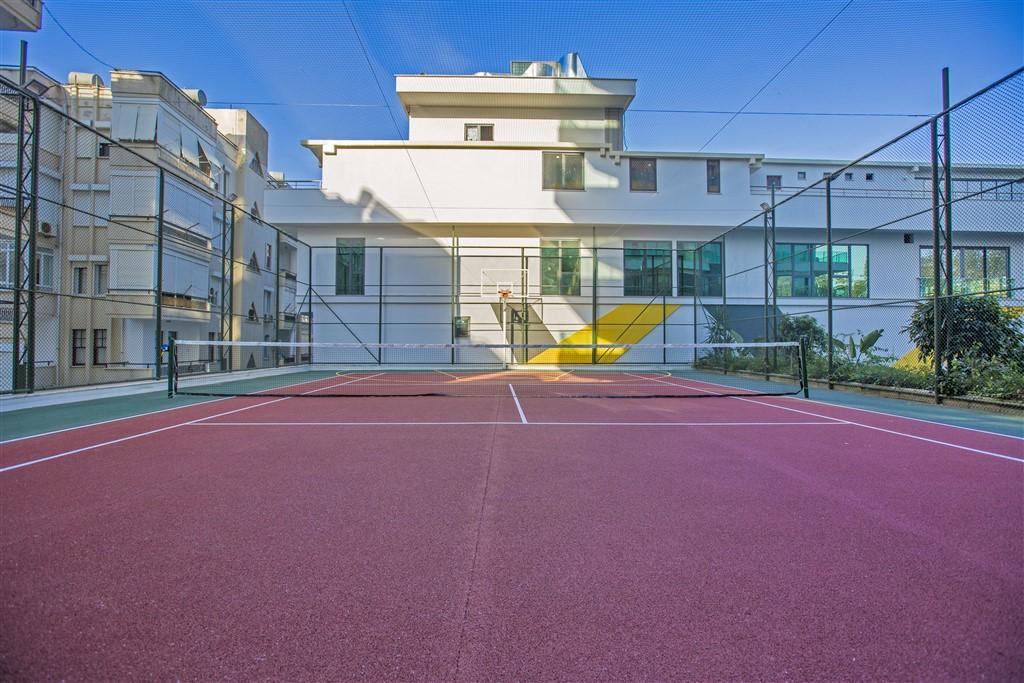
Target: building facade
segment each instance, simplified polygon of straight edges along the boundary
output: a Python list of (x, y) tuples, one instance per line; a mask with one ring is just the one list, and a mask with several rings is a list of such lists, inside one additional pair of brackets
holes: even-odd
[[(35, 389), (153, 378), (163, 360), (159, 347), (168, 337), (208, 340), (228, 339), (262, 341), (289, 338), (295, 319), (294, 243), (261, 220), (266, 185), (267, 131), (248, 111), (207, 109), (203, 91), (182, 89), (157, 72), (111, 71), (109, 86), (98, 74), (70, 73), (65, 83), (31, 70), (28, 86), (52, 106), (41, 108), (35, 306)], [(4, 98), (0, 136), (3, 184), (9, 198), (0, 214), (0, 251), (3, 286), (13, 288), (15, 163), (17, 139), (17, 98)], [(0, 326), (0, 373), (5, 391), (12, 389), (12, 329), (8, 313)], [(224, 358), (211, 348), (211, 361), (262, 367), (269, 361), (257, 353), (251, 358)], [(14, 82), (18, 74), (6, 71), (3, 75)]]
[[(623, 116), (635, 95), (635, 80), (590, 78), (572, 54), (559, 62), (513, 62), (509, 73), (462, 76), (397, 76), (395, 88), (409, 118), (409, 140), (308, 140), (303, 143), (321, 162), (320, 183), (281, 183), (267, 194), (268, 218), (311, 245), (315, 341), (592, 343), (703, 342), (711, 337), (712, 318), (727, 316), (740, 339), (764, 340), (763, 305), (767, 288), (775, 315), (806, 313), (825, 323), (826, 279), (824, 186), (782, 202), (816, 180), (845, 168), (845, 160), (770, 159), (761, 154), (684, 153), (624, 149)], [(920, 158), (859, 164), (832, 179), (833, 297), (850, 308), (836, 319), (836, 334), (852, 335), (885, 326), (882, 347), (898, 358), (912, 348), (901, 330), (919, 298), (931, 295), (931, 172), (925, 147)], [(1022, 166), (955, 166), (952, 184), (957, 206), (956, 280), (959, 290), (1007, 293), (1024, 264), (1024, 192), (1011, 181), (1024, 175)], [(767, 283), (762, 204), (774, 198), (775, 266)], [(874, 304), (888, 306), (882, 325)]]

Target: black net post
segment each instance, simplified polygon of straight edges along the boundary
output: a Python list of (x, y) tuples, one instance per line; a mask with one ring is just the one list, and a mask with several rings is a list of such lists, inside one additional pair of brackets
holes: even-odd
[(166, 356), (167, 370), (167, 386), (168, 398), (173, 398), (175, 394), (175, 339), (168, 339)]

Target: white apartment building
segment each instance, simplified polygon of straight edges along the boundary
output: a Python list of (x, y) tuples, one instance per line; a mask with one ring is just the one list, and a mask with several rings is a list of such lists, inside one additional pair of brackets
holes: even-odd
[[(64, 113), (41, 109), (36, 294), (35, 388), (111, 382), (152, 377), (157, 367), (157, 278), (160, 273), (161, 342), (169, 336), (200, 340), (230, 339), (257, 341), (290, 338), (295, 319), (295, 244), (262, 221), (268, 150), (268, 133), (248, 111), (207, 109), (203, 91), (181, 89), (160, 73), (119, 70), (110, 73), (110, 86), (97, 74), (70, 73), (65, 84), (31, 69), (29, 86)], [(13, 189), (17, 114), (15, 100), (7, 99), (0, 121), (0, 184)], [(0, 281), (12, 288), (14, 249), (13, 193), (0, 214)], [(13, 379), (9, 315), (0, 322), (0, 390), (9, 390)], [(261, 368), (272, 361), (259, 355), (231, 361)], [(157, 259), (158, 213), (162, 201), (163, 259)], [(227, 300), (233, 315), (223, 320), (220, 311)], [(9, 313), (9, 291), (1, 310)], [(16, 81), (14, 69), (2, 74)], [(161, 191), (159, 167), (165, 169)], [(119, 142), (113, 144), (93, 130)]]
[[(623, 116), (635, 96), (635, 80), (588, 77), (576, 55), (555, 62), (514, 62), (508, 74), (397, 75), (395, 88), (409, 118), (409, 140), (308, 140), (301, 143), (315, 155), (323, 172), (319, 183), (281, 183), (267, 194), (267, 218), (314, 247), (311, 276), (317, 290), (312, 309), (316, 341), (448, 342), (456, 338), (480, 342), (704, 342), (708, 307), (727, 299), (734, 320), (750, 319), (764, 298), (764, 243), (761, 217), (694, 256), (693, 248), (756, 216), (774, 188), (778, 200), (848, 163), (836, 160), (766, 158), (761, 153), (726, 154), (624, 149)], [(914, 300), (929, 290), (931, 257), (930, 169), (925, 159), (860, 165), (835, 179), (832, 192), (836, 300), (860, 304), (904, 301), (892, 319), (908, 320)], [(958, 287), (1004, 289), (1024, 268), (1024, 198), (1019, 185), (956, 204), (957, 250)], [(824, 321), (824, 238), (824, 191), (813, 190), (776, 211), (776, 293), (781, 313), (808, 312)], [(964, 194), (1024, 174), (1024, 167), (954, 167), (954, 192)], [(877, 307), (837, 315), (837, 333), (880, 328)], [(888, 320), (882, 346), (897, 356), (909, 350), (908, 342)], [(735, 326), (747, 342), (759, 337), (761, 322)], [(920, 215), (863, 233), (895, 216)], [(511, 289), (510, 305), (500, 306), (498, 289)], [(518, 321), (522, 336), (508, 329)]]

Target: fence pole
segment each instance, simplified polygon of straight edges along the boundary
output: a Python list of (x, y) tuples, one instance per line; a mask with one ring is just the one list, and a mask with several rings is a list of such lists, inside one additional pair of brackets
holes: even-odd
[[(307, 291), (307, 339), (310, 344), (314, 341), (313, 330), (313, 314), (312, 307), (314, 292), (313, 257), (313, 246), (309, 245), (307, 248)], [(312, 365), (312, 348), (310, 345), (309, 356), (309, 361)]]
[[(384, 271), (384, 246), (378, 247), (378, 299), (377, 340), (378, 344), (383, 344), (383, 293)], [(383, 347), (380, 347), (377, 354), (378, 364), (382, 364)]]
[(597, 245), (596, 226), (592, 227), (592, 300), (591, 304), (592, 334), (592, 344), (595, 345), (592, 349), (592, 364), (597, 364), (598, 357), (596, 345), (598, 342), (598, 324), (599, 302), (598, 286), (599, 268), (599, 254)]
[[(827, 381), (829, 389), (834, 389), (834, 322), (833, 289), (832, 238), (832, 223), (831, 184), (834, 177), (830, 173), (826, 179), (825, 187), (826, 219), (827, 290)], [(813, 251), (810, 257), (813, 263)]]
[[(274, 337), (272, 341), (280, 341), (281, 310), (280, 293), (281, 279), (282, 275), (281, 270), (281, 231), (274, 227), (275, 233), (275, 274), (274, 307), (275, 311), (274, 316)], [(274, 367), (278, 367), (281, 363), (280, 362), (281, 351), (280, 347), (274, 346), (273, 363)]]
[(933, 286), (932, 304), (933, 312), (933, 341), (934, 403), (941, 403), (941, 385), (943, 370), (943, 341), (942, 337), (943, 313), (942, 296), (943, 288), (943, 265), (942, 246), (940, 237), (941, 227), (938, 146), (938, 126), (937, 119), (932, 119), (930, 126), (932, 186), (931, 191), (932, 198)]
[[(765, 343), (769, 341), (769, 300), (770, 296), (769, 283), (769, 218), (767, 209), (763, 209), (763, 257), (764, 261), (763, 284), (764, 291), (763, 302), (763, 335)], [(769, 348), (765, 346), (764, 353), (764, 372), (766, 381), (770, 380), (769, 373)]]
[(164, 221), (164, 170), (159, 168), (157, 178), (157, 200), (156, 225), (157, 237), (156, 248), (155, 299), (155, 350), (156, 354), (154, 369), (156, 379), (160, 379), (161, 375), (162, 345), (162, 292)]
[[(943, 124), (942, 138), (943, 186), (945, 201), (943, 207), (945, 246), (945, 255), (946, 295), (951, 298), (954, 294), (953, 287), (954, 274), (953, 269), (952, 216), (952, 196), (950, 118), (948, 111), (950, 106), (949, 79), (949, 68), (945, 67), (942, 71), (942, 101), (944, 114), (942, 118)], [(951, 305), (953, 299), (949, 298), (947, 302), (947, 307)]]

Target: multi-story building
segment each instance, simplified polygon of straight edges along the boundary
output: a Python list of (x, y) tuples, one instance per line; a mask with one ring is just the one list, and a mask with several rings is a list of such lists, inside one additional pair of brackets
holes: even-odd
[[(206, 109), (203, 91), (180, 89), (160, 73), (119, 70), (111, 72), (109, 87), (98, 74), (71, 73), (65, 84), (31, 71), (33, 90), (59, 105), (60, 112), (42, 108), (36, 298), (36, 388), (90, 384), (153, 377), (159, 360), (159, 344), (170, 336), (198, 340), (268, 340), (291, 335), (295, 308), (294, 243), (261, 221), (268, 142), (267, 132), (248, 111)], [(0, 132), (3, 184), (13, 186), (16, 112), (3, 112), (4, 130)], [(5, 285), (11, 277), (14, 247), (13, 214), (5, 209), (0, 244)], [(0, 373), (10, 385), (10, 327), (5, 325)], [(211, 348), (211, 360), (263, 368), (269, 361), (261, 356), (225, 360)], [(292, 275), (279, 281), (279, 265)]]
[(42, 10), (43, 0), (0, 0), (0, 30), (23, 31), (38, 31), (42, 23)]
[[(709, 311), (723, 307), (745, 341), (763, 338), (764, 228), (759, 213), (774, 191), (777, 201), (848, 164), (844, 161), (767, 158), (761, 153), (721, 154), (624, 149), (623, 115), (635, 96), (635, 80), (588, 77), (574, 54), (558, 62), (514, 62), (508, 74), (396, 76), (397, 94), (409, 118), (409, 140), (306, 140), (323, 171), (319, 183), (281, 182), (267, 194), (268, 218), (314, 247), (311, 280), (319, 286), (312, 308), (316, 340), (385, 342), (474, 340), (550, 343), (705, 341)], [(917, 160), (865, 162), (839, 174), (832, 183), (834, 297), (852, 304), (890, 303), (905, 310), (892, 317), (907, 321), (915, 299), (928, 294), (931, 280), (931, 172), (924, 145)], [(1019, 184), (958, 203), (956, 264), (960, 288), (1004, 290), (1024, 265), (1024, 200)], [(825, 316), (824, 190), (814, 189), (776, 209), (774, 290), (779, 312)], [(1023, 167), (954, 166), (953, 189), (957, 197), (1022, 176)], [(877, 328), (878, 309), (865, 308), (837, 317), (837, 333)], [(896, 324), (886, 324), (885, 347), (898, 356), (910, 348)], [(511, 293), (508, 305), (498, 305), (501, 288)], [(749, 220), (723, 239), (718, 236)], [(882, 225), (898, 215), (912, 217)]]

